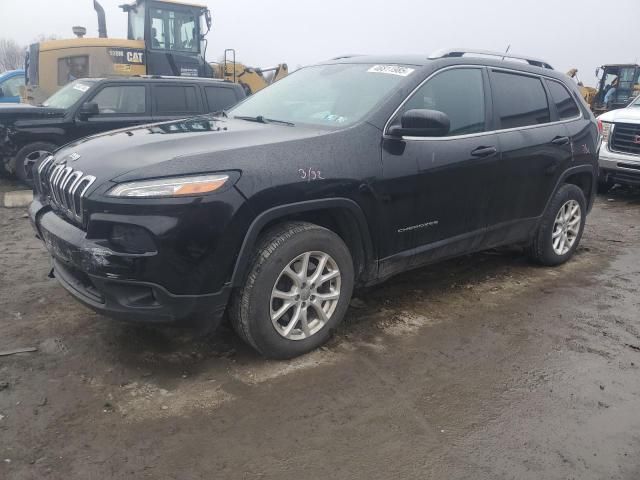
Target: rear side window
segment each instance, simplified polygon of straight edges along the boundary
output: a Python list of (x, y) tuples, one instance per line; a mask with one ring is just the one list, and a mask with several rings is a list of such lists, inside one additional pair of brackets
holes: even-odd
[(579, 108), (567, 89), (561, 84), (559, 82), (548, 80), (547, 82), (553, 103), (554, 102), (557, 109), (560, 120), (575, 118), (580, 114)]
[(455, 68), (437, 74), (420, 87), (404, 105), (399, 115), (411, 109), (425, 109), (441, 111), (449, 116), (450, 124), (450, 130), (448, 136), (476, 133), (485, 131), (485, 103), (482, 70), (475, 68)]
[(169, 86), (155, 85), (154, 92), (156, 109), (156, 113), (163, 114), (192, 114), (200, 113), (195, 86), (178, 86), (180, 85)]
[(144, 114), (146, 111), (146, 101), (145, 86), (140, 85), (136, 86), (132, 85), (120, 85), (116, 86), (108, 86), (99, 91), (91, 101), (97, 104), (99, 109), (100, 114)]
[(550, 122), (550, 112), (546, 93), (541, 78), (494, 71), (492, 75), (492, 89), (497, 112), (502, 128), (504, 129), (543, 124)]
[(234, 89), (225, 87), (205, 87), (205, 92), (210, 113), (226, 109), (234, 105), (237, 101), (237, 97)]

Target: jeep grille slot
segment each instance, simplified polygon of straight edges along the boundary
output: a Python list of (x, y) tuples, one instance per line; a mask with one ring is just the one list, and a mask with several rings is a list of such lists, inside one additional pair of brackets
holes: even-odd
[(83, 225), (83, 201), (86, 193), (96, 179), (93, 175), (85, 175), (82, 171), (73, 169), (64, 162), (56, 164), (52, 155), (39, 164), (37, 171), (36, 188), (39, 194), (47, 200), (55, 210), (59, 211), (78, 224)]
[(610, 145), (612, 151), (640, 155), (640, 124), (615, 123), (611, 136)]

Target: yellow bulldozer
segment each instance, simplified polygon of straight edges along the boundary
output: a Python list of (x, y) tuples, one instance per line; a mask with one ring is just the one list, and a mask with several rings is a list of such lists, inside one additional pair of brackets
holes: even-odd
[(85, 38), (86, 28), (77, 26), (72, 29), (77, 38), (46, 41), (30, 45), (25, 59), (26, 81), (24, 100), (28, 103), (39, 104), (63, 86), (78, 78), (142, 75), (189, 76), (216, 78), (241, 84), (248, 94), (252, 94), (288, 74), (288, 69), (285, 63), (266, 69), (248, 67), (235, 61), (235, 51), (231, 49), (225, 51), (224, 62), (211, 64), (205, 61), (207, 42), (206, 37), (212, 26), (211, 13), (207, 6), (184, 0), (136, 0), (120, 7), (128, 16), (128, 39), (108, 38), (104, 9), (97, 0), (92, 1), (98, 17), (99, 38)]

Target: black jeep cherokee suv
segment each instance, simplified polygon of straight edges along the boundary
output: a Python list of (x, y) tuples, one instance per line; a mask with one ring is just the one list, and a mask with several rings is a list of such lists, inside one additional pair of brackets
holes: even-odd
[(90, 135), (116, 129), (155, 122), (171, 120), (218, 111), (230, 107), (246, 97), (245, 92), (240, 85), (213, 79), (204, 79), (181, 77), (142, 76), (76, 80), (62, 88), (38, 107), (23, 104), (13, 105), (0, 105), (0, 172), (14, 174), (27, 183), (31, 183), (31, 167), (61, 146), (71, 141)]
[(344, 57), (302, 69), (249, 98), (224, 114), (121, 130), (75, 142), (38, 164), (34, 171), (37, 194), (29, 212), (34, 226), (52, 256), (54, 275), (75, 298), (104, 314), (151, 322), (176, 322), (198, 315), (216, 323), (226, 311), (238, 333), (266, 357), (293, 358), (324, 343), (345, 315), (354, 286), (372, 285), (402, 271), (458, 255), (507, 244), (524, 244), (533, 258), (546, 266), (568, 261), (577, 248), (596, 191), (598, 128), (574, 85), (564, 76), (538, 60), (490, 59), (458, 50), (426, 56)]

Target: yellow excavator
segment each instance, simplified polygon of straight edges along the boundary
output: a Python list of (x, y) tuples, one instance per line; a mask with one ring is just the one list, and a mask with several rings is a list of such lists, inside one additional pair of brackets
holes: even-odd
[(23, 96), (26, 103), (39, 104), (66, 84), (78, 78), (142, 75), (191, 76), (215, 78), (239, 83), (250, 95), (288, 74), (286, 63), (264, 69), (248, 67), (235, 61), (235, 51), (231, 49), (225, 51), (224, 62), (211, 64), (205, 61), (207, 45), (206, 37), (212, 26), (211, 13), (207, 6), (185, 0), (136, 0), (120, 7), (128, 16), (128, 32), (127, 39), (108, 38), (104, 9), (97, 0), (93, 0), (93, 5), (98, 17), (98, 38), (85, 38), (86, 28), (77, 26), (72, 29), (77, 38), (46, 41), (30, 45), (25, 59), (26, 85)]

